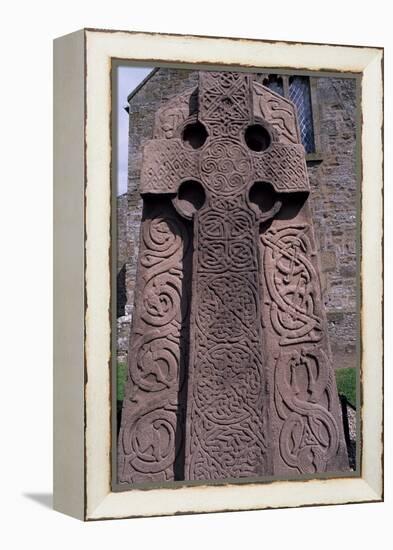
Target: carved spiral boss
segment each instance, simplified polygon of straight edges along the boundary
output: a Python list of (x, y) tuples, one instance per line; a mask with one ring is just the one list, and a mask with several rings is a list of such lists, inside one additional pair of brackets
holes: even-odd
[[(157, 112), (155, 138), (145, 144), (140, 187), (145, 200), (145, 214), (141, 232), (141, 246), (129, 360), (129, 369), (118, 447), (118, 481), (128, 483), (179, 479), (204, 480), (346, 470), (348, 468), (326, 332), (326, 322), (322, 308), (311, 216), (307, 203), (290, 220), (274, 218), (288, 193), (308, 191), (308, 178), (293, 105), (241, 73), (200, 72), (197, 113), (186, 112), (193, 90), (178, 97)], [(251, 150), (244, 136), (248, 126), (258, 123), (266, 128), (272, 142), (265, 151)], [(260, 208), (250, 200), (250, 190), (257, 181), (270, 183), (276, 195), (271, 208)], [(189, 120), (195, 122), (195, 114), (207, 133), (207, 140), (194, 148), (183, 142), (181, 131)], [(187, 179), (204, 197), (196, 207), (186, 208), (179, 188)], [(261, 222), (269, 220), (270, 227), (260, 235)], [(189, 232), (189, 218), (193, 217), (193, 238)], [(150, 202), (158, 194), (160, 201)]]

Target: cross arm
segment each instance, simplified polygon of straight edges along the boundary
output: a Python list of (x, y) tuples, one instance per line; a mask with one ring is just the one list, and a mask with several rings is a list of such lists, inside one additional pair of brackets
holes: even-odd
[(276, 192), (289, 192), (308, 191), (310, 190), (303, 146), (299, 145), (275, 143), (265, 151), (258, 153), (253, 153), (253, 158), (254, 176), (255, 180), (270, 182), (273, 186)]
[(180, 139), (156, 139), (148, 142), (144, 147), (140, 190), (141, 194), (152, 193), (152, 194), (171, 193), (176, 193), (181, 182), (187, 179), (192, 179), (198, 176), (198, 157), (196, 151), (186, 148), (183, 144)]

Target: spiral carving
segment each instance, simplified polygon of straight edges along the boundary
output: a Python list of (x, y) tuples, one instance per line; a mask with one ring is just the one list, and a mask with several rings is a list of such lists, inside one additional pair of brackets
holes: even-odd
[[(249, 75), (240, 72), (200, 72), (197, 112), (187, 114), (189, 94), (170, 102), (156, 117), (155, 138), (145, 144), (140, 187), (146, 206), (153, 195), (162, 194), (143, 220), (141, 246), (126, 395), (119, 439), (119, 478), (120, 482), (161, 481), (176, 479), (203, 480), (262, 476), (292, 472), (311, 474), (334, 468), (346, 470), (336, 393), (334, 389), (315, 256), (309, 209), (295, 215), (302, 223), (288, 222), (283, 215), (266, 228), (291, 193), (309, 191), (303, 146), (299, 143), (294, 106), (252, 83)], [(268, 183), (280, 197), (262, 210), (252, 205), (249, 193), (254, 183)], [(182, 141), (182, 128), (192, 120), (205, 128), (205, 140), (194, 149)], [(192, 194), (195, 181), (205, 198), (187, 212), (178, 207), (182, 186), (186, 182)], [(246, 135), (250, 126), (263, 125), (268, 144), (262, 151), (252, 146)], [(180, 215), (193, 220), (193, 241), (189, 242), (188, 230)], [(192, 304), (187, 298), (192, 276)], [(172, 199), (179, 215), (170, 208)], [(184, 471), (175, 470), (180, 463)]]
[(153, 211), (144, 221), (141, 228), (140, 262), (137, 277), (137, 298), (130, 342), (128, 378), (126, 389), (126, 398), (123, 403), (122, 422), (119, 437), (118, 466), (118, 479), (122, 483), (173, 480), (182, 468), (176, 465), (184, 450), (184, 405), (182, 401), (185, 389), (184, 383), (187, 351), (185, 347), (189, 328), (187, 319), (188, 298), (183, 289), (183, 270), (190, 256), (188, 231), (184, 224), (175, 217), (170, 206), (164, 204), (159, 207), (146, 207), (147, 212)]
[(245, 149), (239, 142), (218, 139), (202, 152), (200, 162), (200, 171), (202, 180), (208, 189), (216, 194), (223, 196), (239, 194), (246, 186), (250, 180), (252, 172), (252, 168), (251, 157)]

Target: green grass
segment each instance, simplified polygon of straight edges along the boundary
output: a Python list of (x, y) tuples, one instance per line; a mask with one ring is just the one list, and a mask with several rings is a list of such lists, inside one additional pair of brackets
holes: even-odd
[(117, 401), (121, 401), (124, 399), (125, 383), (126, 379), (127, 367), (126, 363), (120, 362), (118, 362), (117, 365), (117, 396), (116, 394)]
[(338, 393), (344, 395), (351, 404), (356, 408), (356, 387), (357, 369), (350, 367), (346, 368), (337, 369), (335, 370)]

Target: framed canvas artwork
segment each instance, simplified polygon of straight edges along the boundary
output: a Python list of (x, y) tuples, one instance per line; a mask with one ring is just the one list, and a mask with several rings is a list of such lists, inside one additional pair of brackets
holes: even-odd
[(54, 502), (57, 510), (85, 520), (378, 501), (383, 498), (382, 337), (382, 48), (291, 43), (85, 29), (55, 40), (55, 208)]

